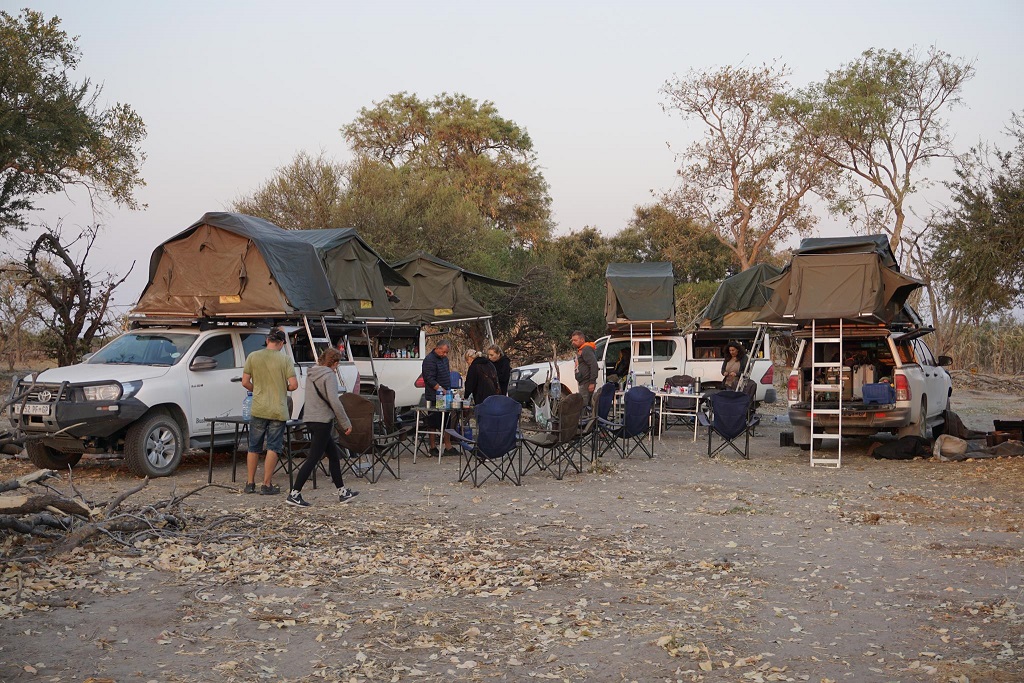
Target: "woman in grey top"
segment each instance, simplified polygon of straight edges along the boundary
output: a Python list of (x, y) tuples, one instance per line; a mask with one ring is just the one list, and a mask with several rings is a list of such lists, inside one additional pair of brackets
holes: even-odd
[(310, 434), (310, 450), (297, 475), (294, 485), (286, 500), (288, 504), (299, 507), (311, 506), (301, 497), (301, 489), (325, 453), (328, 457), (331, 478), (337, 488), (340, 502), (346, 502), (359, 493), (344, 487), (341, 466), (341, 449), (331, 436), (333, 421), (337, 421), (339, 429), (348, 435), (353, 428), (338, 395), (338, 386), (336, 370), (342, 358), (341, 352), (334, 348), (329, 348), (321, 354), (318, 364), (310, 369), (306, 381), (303, 412), (303, 420)]

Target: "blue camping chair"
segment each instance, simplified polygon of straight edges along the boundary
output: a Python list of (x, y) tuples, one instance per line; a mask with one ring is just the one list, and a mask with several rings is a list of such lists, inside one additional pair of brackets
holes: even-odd
[[(698, 419), (701, 425), (708, 429), (708, 456), (713, 457), (729, 445), (745, 459), (749, 459), (749, 444), (750, 434), (760, 421), (760, 417), (751, 413), (752, 401), (748, 393), (733, 391), (721, 391), (711, 395), (711, 417), (703, 413), (698, 413)], [(712, 451), (712, 441), (713, 433), (717, 433), (723, 441)], [(735, 442), (741, 435), (746, 438), (742, 451)]]
[[(599, 436), (606, 445), (599, 455), (614, 447), (622, 459), (627, 458), (637, 450), (641, 450), (650, 458), (654, 458), (654, 410), (655, 394), (646, 387), (639, 386), (629, 389), (624, 396), (624, 408), (621, 422), (615, 422), (598, 417)], [(647, 440), (651, 441), (648, 447)], [(599, 411), (601, 406), (599, 400)]]
[[(460, 462), (459, 482), (471, 479), (474, 486), (478, 487), (491, 477), (511, 481), (517, 486), (521, 484), (520, 472), (522, 467), (521, 442), (518, 428), (522, 407), (516, 400), (502, 395), (492, 395), (475, 407), (477, 430), (474, 440), (452, 429), (446, 430), (453, 440), (463, 446)], [(481, 470), (485, 475), (481, 479)]]
[(460, 373), (456, 371), (450, 371), (450, 385), (452, 389), (458, 389), (463, 388), (463, 379)]
[(614, 447), (616, 442), (611, 432), (620, 425), (615, 422), (612, 416), (615, 394), (618, 389), (618, 384), (614, 382), (606, 382), (596, 393), (594, 415), (595, 420), (591, 439), (592, 455), (592, 461), (599, 457), (603, 457), (604, 453)]

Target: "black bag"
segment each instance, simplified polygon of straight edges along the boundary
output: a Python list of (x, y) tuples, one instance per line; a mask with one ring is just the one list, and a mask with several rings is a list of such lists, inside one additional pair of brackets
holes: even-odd
[(910, 460), (916, 457), (930, 457), (932, 442), (919, 436), (909, 435), (893, 441), (878, 445), (873, 449), (872, 454), (875, 459), (902, 460)]

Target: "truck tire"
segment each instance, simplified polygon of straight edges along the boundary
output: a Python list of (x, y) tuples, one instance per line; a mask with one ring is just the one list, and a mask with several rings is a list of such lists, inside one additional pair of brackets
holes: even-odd
[(924, 396), (921, 402), (919, 418), (917, 422), (913, 422), (904, 427), (900, 428), (897, 433), (897, 437), (910, 436), (916, 436), (927, 439), (931, 436), (927, 421), (927, 400)]
[(181, 462), (184, 449), (184, 440), (181, 428), (169, 414), (162, 412), (152, 412), (142, 417), (127, 430), (125, 438), (125, 460), (131, 472), (141, 477), (161, 477), (171, 475)]
[(30, 442), (26, 444), (25, 449), (31, 462), (41, 469), (64, 470), (77, 464), (82, 457), (82, 453), (65, 453), (44, 445), (39, 442)]

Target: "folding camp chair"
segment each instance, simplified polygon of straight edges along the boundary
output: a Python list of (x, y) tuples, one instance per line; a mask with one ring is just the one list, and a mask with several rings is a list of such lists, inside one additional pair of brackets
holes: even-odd
[(462, 375), (457, 371), (450, 371), (450, 385), (452, 389), (459, 389), (464, 387)]
[(557, 428), (523, 438), (523, 445), (526, 451), (526, 460), (521, 473), (524, 477), (534, 467), (541, 470), (551, 469), (556, 479), (561, 480), (570, 468), (581, 474), (583, 470), (583, 456), (578, 444), (581, 419), (585, 402), (581, 394), (572, 394), (560, 399), (558, 407)]
[(380, 435), (374, 433), (373, 424), (375, 409), (373, 402), (354, 394), (346, 393), (340, 399), (353, 426), (349, 434), (340, 433), (338, 440), (340, 445), (348, 450), (350, 457), (343, 467), (357, 476), (364, 474), (371, 483), (376, 483), (384, 472), (388, 472), (397, 479), (400, 478), (400, 457), (398, 446), (402, 437), (407, 433), (407, 429), (398, 432)]
[[(477, 431), (475, 440), (451, 429), (446, 430), (453, 440), (464, 446), (460, 459), (459, 481), (472, 480), (474, 487), (478, 487), (490, 478), (511, 481), (517, 486), (521, 484), (520, 472), (522, 465), (521, 446), (518, 428), (522, 407), (516, 400), (503, 395), (492, 395), (475, 407)], [(481, 469), (487, 474), (480, 479)]]
[(594, 413), (596, 417), (592, 446), (593, 452), (592, 458), (601, 457), (609, 450), (614, 448), (619, 452), (619, 445), (613, 435), (614, 430), (622, 425), (613, 419), (613, 412), (615, 396), (619, 386), (614, 382), (607, 382), (596, 392)]
[[(711, 407), (711, 416), (701, 413), (697, 416), (700, 423), (708, 429), (708, 456), (713, 457), (727, 446), (730, 446), (745, 459), (749, 459), (749, 438), (753, 428), (759, 423), (760, 417), (751, 414), (751, 399), (747, 393), (726, 390), (715, 393), (710, 397)], [(716, 448), (712, 450), (713, 433), (717, 433), (723, 441)], [(744, 448), (741, 450), (735, 441), (741, 435), (745, 436)]]
[[(599, 420), (603, 436), (610, 439), (621, 458), (627, 458), (637, 450), (641, 450), (650, 458), (654, 458), (654, 408), (655, 394), (646, 387), (638, 386), (630, 389), (624, 394), (624, 406), (622, 423), (612, 423)], [(645, 442), (650, 439), (650, 446)]]
[[(592, 397), (591, 402), (591, 409), (589, 413), (584, 413), (580, 418), (579, 436), (576, 443), (579, 453), (581, 464), (584, 457), (588, 457), (592, 463), (595, 458), (598, 429), (598, 404), (601, 392), (597, 390)], [(589, 449), (589, 456), (586, 455)]]
[(379, 436), (390, 434), (398, 434), (396, 449), (399, 455), (405, 451), (412, 456), (414, 448), (413, 439), (409, 437), (409, 433), (414, 427), (410, 424), (406, 424), (396, 414), (396, 392), (385, 385), (379, 385), (377, 393), (379, 403), (381, 420), (376, 431)]

